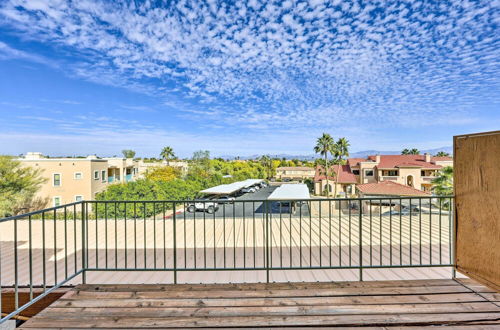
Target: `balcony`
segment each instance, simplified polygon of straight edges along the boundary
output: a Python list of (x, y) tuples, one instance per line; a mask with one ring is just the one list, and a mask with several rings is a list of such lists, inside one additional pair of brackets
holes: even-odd
[(380, 176), (381, 180), (379, 181), (397, 181), (399, 177), (400, 176)]
[[(407, 205), (416, 212), (398, 212), (398, 204), (379, 209), (379, 199), (319, 199), (274, 202), (259, 200), (236, 201), (233, 205), (221, 203), (214, 214), (187, 211), (192, 201), (82, 201), (0, 220), (1, 272), (0, 292), (10, 290), (14, 308), (3, 320), (16, 315), (66, 286), (75, 288), (43, 312), (26, 323), (27, 327), (44, 328), (56, 320), (59, 327), (160, 327), (227, 326), (347, 325), (354, 320), (367, 325), (408, 323), (421, 326), (423, 314), (427, 323), (440, 324), (448, 322), (461, 312), (467, 320), (496, 320), (500, 308), (473, 294), (466, 285), (452, 280), (453, 216), (449, 209), (453, 197), (415, 198), (401, 198), (400, 205)], [(381, 280), (389, 277), (409, 282), (337, 282)], [(314, 282), (321, 280), (329, 283), (273, 283), (286, 281)], [(451, 295), (460, 295), (460, 299), (444, 304)], [(227, 284), (250, 281), (255, 284)], [(373, 305), (388, 304), (380, 310)]]
[(125, 176), (125, 181), (127, 182), (132, 181), (133, 177), (132, 174), (128, 174), (126, 175)]
[(432, 183), (432, 180), (436, 179), (436, 176), (422, 176), (421, 178), (424, 183), (430, 183), (428, 184)]
[(113, 183), (115, 181), (115, 177), (113, 176), (108, 176), (108, 183)]

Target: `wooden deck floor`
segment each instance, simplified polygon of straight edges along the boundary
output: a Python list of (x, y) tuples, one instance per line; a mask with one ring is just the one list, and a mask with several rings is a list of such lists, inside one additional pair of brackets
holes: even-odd
[(469, 329), (491, 329), (500, 327), (500, 294), (470, 280), (458, 280), (445, 280), (309, 283), (231, 284), (131, 285), (79, 285), (21, 327), (25, 328), (110, 328), (143, 329), (156, 328), (242, 327), (254, 328), (263, 327), (367, 327), (384, 330), (388, 327), (406, 327), (421, 328), (425, 326), (443, 325)]

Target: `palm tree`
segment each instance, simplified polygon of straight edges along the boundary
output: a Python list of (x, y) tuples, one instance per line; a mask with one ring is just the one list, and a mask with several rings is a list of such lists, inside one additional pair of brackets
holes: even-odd
[(331, 152), (335, 144), (335, 142), (331, 135), (327, 133), (323, 133), (321, 137), (317, 139), (317, 142), (315, 147), (314, 148), (315, 152), (320, 154), (320, 155), (324, 156), (325, 163), (326, 185), (327, 197), (329, 196), (329, 192), (328, 171), (328, 153), (332, 153)]
[(160, 154), (160, 158), (164, 159), (167, 163), (167, 166), (169, 166), (169, 164), (170, 160), (175, 158), (175, 154), (173, 150), (174, 149), (169, 146), (167, 146), (163, 148)]
[[(342, 164), (343, 158), (349, 156), (349, 152), (348, 150), (350, 145), (348, 140), (344, 137), (338, 139), (338, 140), (333, 147), (331, 152), (334, 156), (335, 160), (337, 164), (337, 173), (340, 173), (340, 167)], [(335, 197), (337, 196), (337, 185), (335, 184), (334, 198)]]
[(264, 169), (266, 170), (267, 174), (267, 178), (268, 180), (271, 176), (272, 168), (273, 168), (272, 159), (267, 155), (262, 155), (259, 160)]
[(436, 178), (432, 180), (432, 184), (434, 185), (433, 189), (436, 195), (452, 195), (453, 193), (453, 167), (449, 166), (448, 167), (444, 167), (439, 173), (439, 174)]
[[(433, 190), (436, 195), (443, 196), (453, 195), (453, 167), (447, 166), (442, 169), (439, 174), (436, 178), (432, 180), (432, 184), (434, 185)], [(440, 198), (440, 204), (439, 206), (445, 209), (450, 209), (451, 205), (449, 199), (445, 199), (444, 202)]]
[(408, 149), (406, 148), (402, 150), (401, 155), (419, 155), (420, 153), (420, 151), (416, 148)]
[(444, 151), (440, 151), (434, 156), (441, 157), (449, 157), (450, 155), (450, 154)]

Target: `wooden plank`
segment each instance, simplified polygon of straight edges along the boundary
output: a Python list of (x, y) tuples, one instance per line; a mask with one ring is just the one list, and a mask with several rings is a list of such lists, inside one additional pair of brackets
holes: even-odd
[(80, 317), (62, 318), (58, 315), (54, 318), (35, 318), (25, 323), (22, 328), (29, 328), (58, 327), (62, 328), (73, 327), (100, 328), (171, 328), (194, 327), (255, 327), (278, 326), (335, 326), (378, 325), (382, 324), (393, 325), (433, 325), (451, 324), (458, 325), (465, 323), (477, 323), (491, 321), (500, 324), (498, 320), (500, 315), (496, 313), (466, 313), (446, 314), (427, 313), (426, 314), (368, 315), (303, 316), (263, 316), (241, 317), (174, 317), (170, 318), (130, 317), (110, 317), (104, 316), (88, 318)]
[[(26, 317), (31, 317), (35, 315), (55, 301), (64, 295), (71, 288), (60, 288), (49, 294), (45, 297), (36, 303), (24, 310), (19, 315)], [(2, 289), (1, 300), (1, 313), (8, 314), (15, 310), (15, 293), (13, 289)], [(18, 303), (20, 307), (30, 301), (30, 295), (29, 290), (24, 288), (19, 290), (18, 295)], [(36, 297), (42, 293), (42, 289), (33, 289), (33, 297)]]
[[(440, 303), (467, 302), (476, 302), (485, 301), (485, 299), (474, 293), (463, 293), (455, 294), (410, 295), (393, 295), (389, 298), (386, 296), (367, 296), (329, 297), (326, 299), (323, 297), (301, 297), (279, 298), (275, 299), (267, 298), (255, 298), (235, 299), (231, 298), (221, 299), (178, 299), (174, 298), (166, 299), (131, 299), (93, 298), (67, 299), (61, 298), (52, 304), (50, 308), (79, 307), (134, 307), (138, 308), (161, 307), (187, 307), (191, 306), (208, 307), (262, 306), (300, 306), (323, 305), (334, 305), (357, 304), (362, 305), (385, 304), (395, 304)], [(500, 299), (500, 294), (495, 298)]]
[(273, 290), (238, 290), (216, 291), (146, 291), (124, 292), (105, 292), (75, 291), (77, 292), (64, 298), (69, 299), (92, 298), (98, 299), (105, 298), (134, 298), (138, 299), (161, 298), (236, 298), (259, 297), (322, 297), (345, 296), (382, 295), (413, 294), (461, 293), (470, 293), (471, 290), (460, 285), (448, 285), (444, 286), (416, 287), (357, 288), (353, 287), (345, 288), (321, 289), (307, 290), (292, 289), (286, 290), (281, 289)]
[[(355, 282), (309, 282), (287, 283), (242, 283), (220, 284), (176, 284), (156, 285), (134, 284), (130, 285), (126, 284), (114, 284), (106, 285), (88, 284), (78, 285), (77, 290), (84, 291), (114, 292), (147, 291), (205, 291), (209, 290), (218, 291), (251, 290), (281, 289), (281, 290), (304, 289), (319, 289), (344, 288), (348, 287), (357, 288), (361, 288), (404, 287), (413, 287), (444, 286), (448, 285), (453, 286), (459, 285), (453, 279), (436, 279), (434, 280), (415, 280), (377, 281)], [(476, 284), (478, 282), (467, 282)]]
[(135, 313), (143, 317), (157, 318), (176, 317), (200, 317), (204, 316), (211, 317), (273, 316), (278, 315), (282, 316), (305, 315), (340, 315), (359, 314), (363, 315), (380, 314), (409, 314), (432, 313), (455, 313), (488, 312), (497, 313), (500, 318), (500, 307), (490, 302), (475, 302), (471, 303), (411, 304), (365, 305), (357, 305), (287, 306), (229, 307), (202, 307), (198, 306), (186, 307), (163, 307), (159, 308), (153, 307), (140, 309), (133, 307), (126, 308), (122, 307), (92, 308), (48, 308), (42, 312), (44, 317), (74, 318), (81, 318), (82, 313), (87, 318), (105, 315), (109, 317), (126, 317)]
[(500, 149), (500, 131), (490, 132), (470, 135), (454, 136), (454, 172), (456, 240), (456, 266), (459, 271), (499, 291), (500, 287), (500, 224), (498, 217), (500, 210), (500, 170), (498, 164)]

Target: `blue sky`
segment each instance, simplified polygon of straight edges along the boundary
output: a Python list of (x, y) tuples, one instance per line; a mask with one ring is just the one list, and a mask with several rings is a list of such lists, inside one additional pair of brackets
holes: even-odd
[(97, 154), (103, 156), (119, 154), (123, 148), (134, 148), (140, 156), (157, 156), (162, 146), (169, 145), (181, 156), (189, 156), (194, 150), (209, 149), (213, 155), (294, 154), (311, 154), (315, 139), (324, 132), (349, 138), (352, 151), (371, 149), (398, 150), (407, 147), (426, 149), (452, 145), (452, 135), (500, 129), (500, 78), (499, 1), (321, 1), (148, 1), (122, 2), (81, 0), (77, 1), (2, 0), (0, 9), (0, 153), (11, 154), (39, 151), (53, 155)]

